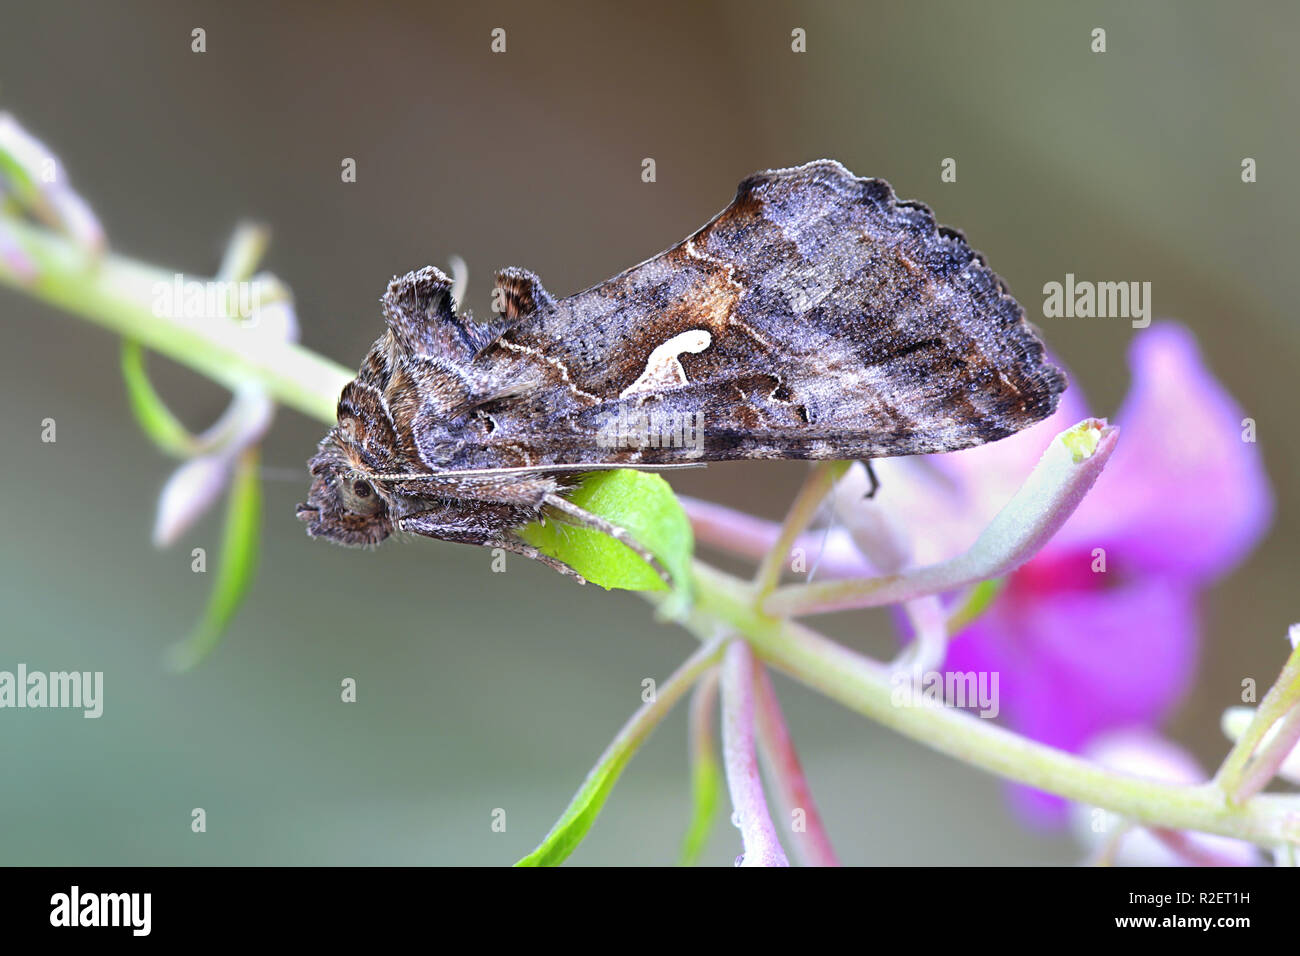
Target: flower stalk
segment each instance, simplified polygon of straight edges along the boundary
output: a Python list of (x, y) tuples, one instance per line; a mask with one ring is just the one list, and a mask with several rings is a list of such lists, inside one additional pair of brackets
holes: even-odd
[(827, 833), (796, 750), (769, 675), (762, 665), (755, 668), (755, 698), (759, 748), (790, 824), (788, 828), (796, 853), (805, 864), (817, 866), (839, 866), (840, 862)]
[(769, 812), (759, 771), (756, 748), (754, 703), (755, 663), (752, 650), (745, 641), (734, 641), (727, 647), (722, 672), (722, 726), (724, 765), (737, 823), (742, 835), (744, 855), (737, 863), (741, 866), (789, 866)]
[(206, 318), (156, 314), (153, 307), (157, 288), (172, 285), (175, 273), (109, 252), (97, 258), (69, 239), (23, 221), (5, 219), (9, 237), (32, 265), (33, 274), (25, 275), (0, 257), (0, 282), (96, 324), (190, 368), (234, 391), (247, 381), (258, 382), (275, 401), (322, 421), (333, 422), (338, 396), (354, 372), (295, 343), (277, 339), (257, 324), (219, 323)]
[[(1234, 802), (1241, 802), (1267, 785), (1300, 738), (1300, 645), (1290, 654), (1278, 678), (1265, 695), (1244, 733), (1238, 738), (1215, 777), (1213, 782)], [(1258, 750), (1260, 755), (1251, 760)]]
[(763, 611), (774, 616), (796, 616), (901, 603), (930, 595), (959, 589), (1006, 574), (1027, 561), (1061, 527), (1102, 472), (1116, 444), (1120, 430), (1099, 419), (1087, 419), (1061, 435), (1049, 445), (1042, 458), (1011, 501), (1000, 511), (967, 551), (944, 562), (877, 577), (788, 586), (774, 590), (763, 603)]

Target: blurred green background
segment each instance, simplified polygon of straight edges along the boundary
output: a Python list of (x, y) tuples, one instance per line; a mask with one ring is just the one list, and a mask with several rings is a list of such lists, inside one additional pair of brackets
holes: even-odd
[[(295, 290), (304, 343), (353, 367), (381, 329), (376, 300), (391, 275), (459, 254), (471, 265), (467, 305), (486, 315), (493, 269), (514, 264), (535, 270), (556, 296), (586, 287), (670, 245), (711, 217), (749, 172), (828, 156), (926, 202), (990, 258), (1103, 416), (1113, 413), (1128, 384), (1124, 353), (1133, 331), (1125, 320), (1043, 320), (1040, 287), (1063, 276), (1152, 281), (1156, 312), (1195, 329), (1217, 374), (1259, 425), (1260, 444), (1280, 500), (1274, 532), (1247, 565), (1208, 596), (1200, 683), (1170, 732), (1208, 762), (1225, 752), (1216, 717), (1246, 676), (1271, 681), (1297, 610), (1296, 378), (1298, 63), (1291, 44), (1300, 27), (1295, 4), (755, 3), (357, 5), (8, 3), (0, 5), (0, 103), (59, 154), (120, 252), (180, 271), (211, 274), (234, 224), (251, 217), (275, 229), (267, 265)], [(162, 654), (197, 618), (212, 578), (190, 572), (190, 547), (216, 549), (221, 520), (214, 514), (165, 552), (148, 543), (156, 496), (171, 467), (132, 424), (118, 374), (117, 343), (102, 331), (3, 290), (3, 545), (0, 556), (0, 668), (104, 670), (105, 716), (92, 722), (71, 711), (0, 712), (0, 862), (34, 864), (509, 863), (535, 846), (639, 698), (643, 677), (664, 678), (695, 645), (686, 632), (658, 624), (637, 596), (576, 587), (540, 566), (513, 560), (506, 575), (490, 575), (488, 551), (419, 540), (359, 553), (309, 541), (293, 514), (322, 425), (282, 411), (266, 441), (266, 524), (261, 576), (217, 655), (193, 675), (170, 675)], [(778, 687), (833, 839), (847, 863), (1070, 863), (1080, 852), (1066, 836), (1025, 831), (1006, 810), (1000, 784), (779, 679)], [(684, 710), (680, 707), (631, 765), (574, 863), (671, 863), (689, 815)], [(778, 517), (805, 471), (800, 463), (754, 463), (673, 476), (677, 489)], [(220, 388), (155, 357), (154, 380), (191, 427), (206, 426), (227, 400)], [(821, 621), (835, 637), (882, 654), (891, 648), (884, 617), (857, 613)], [(740, 843), (723, 816), (706, 861), (730, 864)], [(359, 703), (339, 704), (339, 681), (357, 678)], [(190, 808), (207, 810), (208, 833), (190, 833)], [(357, 158), (358, 182), (340, 183), (341, 158)], [(1259, 182), (1240, 182), (1242, 157), (1258, 160)], [(507, 29), (507, 53), (489, 52), (491, 28)], [(1090, 30), (1107, 29), (1108, 52), (1090, 53)], [(57, 444), (39, 442), (44, 417), (57, 419)], [(942, 158), (957, 159), (958, 182), (940, 182)], [(790, 52), (792, 28), (807, 30), (807, 54)], [(207, 30), (207, 53), (190, 52), (192, 28)], [(656, 159), (658, 182), (641, 182), (642, 158)], [(491, 831), (492, 809), (506, 809), (507, 832)]]

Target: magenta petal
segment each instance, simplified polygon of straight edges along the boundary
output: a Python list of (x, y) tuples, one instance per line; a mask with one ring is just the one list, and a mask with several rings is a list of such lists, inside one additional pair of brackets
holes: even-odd
[(1265, 530), (1272, 514), (1272, 496), (1256, 444), (1242, 440), (1244, 413), (1205, 367), (1193, 336), (1180, 326), (1164, 322), (1137, 334), (1130, 351), (1132, 387), (1116, 419), (1125, 432), (1109, 465), (1086, 500), (1053, 542), (1051, 547), (1107, 547), (1109, 564), (1114, 568), (1206, 578), (1226, 572), (1248, 552)]
[[(946, 666), (949, 671), (998, 671), (1002, 718), (1014, 729), (1034, 739), (1076, 753), (1096, 734), (1115, 727), (1158, 724), (1189, 686), (1194, 674), (1199, 626), (1192, 589), (1156, 577), (1105, 589), (1048, 592), (1011, 592), (953, 643)], [(1058, 820), (1065, 803), (1046, 794), (1018, 794), (1018, 804), (1039, 822)]]

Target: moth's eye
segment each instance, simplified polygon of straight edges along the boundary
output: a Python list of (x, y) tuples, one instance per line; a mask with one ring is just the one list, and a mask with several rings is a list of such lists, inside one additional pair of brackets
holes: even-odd
[(344, 476), (339, 481), (340, 496), (345, 507), (350, 511), (357, 514), (368, 515), (373, 514), (379, 510), (383, 502), (371, 484), (364, 479)]

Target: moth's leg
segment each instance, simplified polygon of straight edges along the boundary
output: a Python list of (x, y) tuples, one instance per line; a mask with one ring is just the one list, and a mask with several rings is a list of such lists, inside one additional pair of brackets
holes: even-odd
[(551, 493), (545, 496), (544, 504), (564, 518), (570, 519), (570, 522), (606, 535), (627, 546), (652, 568), (667, 585), (672, 586), (672, 580), (667, 571), (653, 554), (636, 540), (628, 530), (584, 509), (559, 495)]
[(870, 483), (870, 488), (863, 497), (868, 500), (873, 499), (880, 488), (881, 484), (875, 473), (870, 459), (863, 459), (862, 462), (866, 470)]
[(476, 545), (489, 548), (499, 548), (539, 562), (585, 585), (585, 579), (566, 564), (540, 551), (513, 535), (511, 529), (537, 516), (531, 510), (511, 509), (474, 504), (460, 504), (413, 513), (397, 519), (398, 530), (450, 542)]
[(519, 539), (503, 538), (481, 542), (485, 548), (500, 548), (507, 551), (539, 562), (565, 576), (573, 578), (579, 583), (584, 585), (588, 582), (583, 576), (566, 564)]
[(554, 477), (541, 475), (509, 474), (499, 476), (485, 475), (458, 476), (454, 472), (449, 474), (407, 479), (394, 484), (394, 490), (403, 495), (418, 496), (516, 506), (539, 507), (547, 494), (558, 491), (562, 484)]

